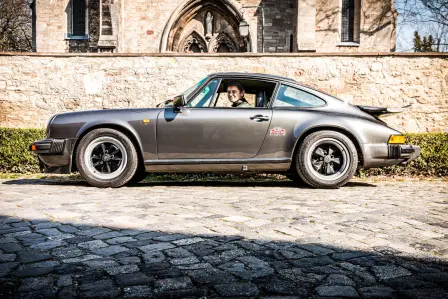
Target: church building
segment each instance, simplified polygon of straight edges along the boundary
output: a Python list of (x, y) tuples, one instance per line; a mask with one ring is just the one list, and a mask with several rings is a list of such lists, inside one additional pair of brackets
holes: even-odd
[(390, 52), (395, 50), (396, 42), (396, 13), (393, 0), (172, 0), (168, 1), (156, 0), (31, 0), (33, 15), (33, 50), (37, 52), (67, 53), (72, 52), (103, 53), (230, 53), (242, 52), (263, 53), (316, 52)]

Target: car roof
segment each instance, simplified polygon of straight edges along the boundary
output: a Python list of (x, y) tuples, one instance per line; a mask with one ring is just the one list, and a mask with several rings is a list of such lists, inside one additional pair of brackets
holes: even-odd
[(295, 80), (290, 78), (279, 76), (264, 74), (258, 73), (254, 73), (234, 72), (218, 72), (220, 73), (215, 73), (208, 75), (211, 76), (220, 76), (233, 77), (231, 76), (238, 77), (249, 77), (261, 79), (273, 79), (277, 80), (286, 81), (298, 84), (299, 83)]

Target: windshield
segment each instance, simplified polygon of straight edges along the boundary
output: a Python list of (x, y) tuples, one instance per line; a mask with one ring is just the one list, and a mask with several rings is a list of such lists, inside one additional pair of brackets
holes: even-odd
[(184, 95), (185, 99), (187, 99), (191, 93), (203, 83), (207, 78), (208, 77), (206, 77), (182, 93)]

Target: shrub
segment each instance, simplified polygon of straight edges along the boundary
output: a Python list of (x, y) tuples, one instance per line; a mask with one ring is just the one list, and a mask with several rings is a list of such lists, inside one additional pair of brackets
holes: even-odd
[[(361, 170), (357, 175), (362, 177), (376, 175), (408, 175), (431, 176), (448, 176), (448, 133), (419, 133), (415, 134), (406, 134), (406, 143), (420, 146), (422, 149), (421, 156), (406, 167), (401, 167), (397, 166), (378, 169)], [(45, 131), (37, 129), (24, 129), (0, 128), (0, 172), (24, 173), (31, 172), (39, 172), (39, 166), (36, 156), (29, 151), (29, 146), (32, 142), (45, 138)], [(208, 176), (198, 174), (194, 176)]]
[(24, 173), (31, 172), (39, 172), (39, 165), (36, 156), (29, 151), (29, 147), (32, 142), (46, 138), (45, 137), (45, 131), (37, 129), (22, 129), (0, 128), (0, 171), (3, 172)]

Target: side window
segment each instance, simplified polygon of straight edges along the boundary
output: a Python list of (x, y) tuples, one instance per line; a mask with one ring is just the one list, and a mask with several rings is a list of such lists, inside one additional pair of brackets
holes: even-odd
[(190, 101), (187, 106), (190, 107), (198, 108), (209, 107), (210, 102), (211, 102), (214, 97), (215, 93), (215, 91), (220, 80), (216, 79), (208, 83), (195, 98)]
[(291, 87), (282, 85), (279, 90), (277, 97), (272, 107), (310, 107), (321, 106), (327, 104), (323, 100), (311, 94), (296, 88)]

